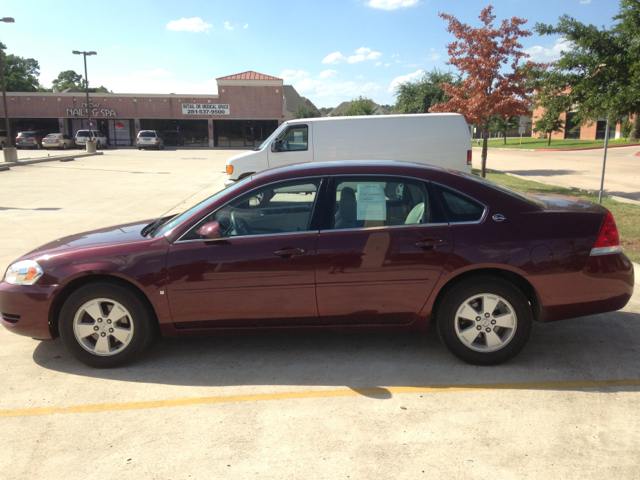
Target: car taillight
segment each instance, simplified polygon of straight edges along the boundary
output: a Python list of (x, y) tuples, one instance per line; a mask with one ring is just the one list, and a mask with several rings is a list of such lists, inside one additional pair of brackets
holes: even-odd
[(155, 138), (155, 141), (158, 142), (159, 140), (159, 138)]
[(591, 252), (592, 256), (618, 253), (622, 252), (619, 235), (615, 221), (612, 214), (608, 212), (601, 228), (594, 247)]
[(468, 150), (467, 153), (467, 165), (472, 165), (472, 150)]
[(35, 137), (30, 137), (29, 140), (35, 141), (36, 140)]
[(55, 142), (56, 143), (61, 143), (61, 140), (60, 139), (56, 139)]

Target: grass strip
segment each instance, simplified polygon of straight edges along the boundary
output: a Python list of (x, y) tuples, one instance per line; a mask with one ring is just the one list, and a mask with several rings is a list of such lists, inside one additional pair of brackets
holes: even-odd
[[(523, 137), (520, 145), (520, 138), (506, 138), (506, 146), (503, 138), (488, 139), (488, 147), (493, 148), (511, 148), (534, 149), (574, 149), (600, 147), (604, 147), (604, 140), (553, 139), (550, 146), (548, 139), (540, 139), (528, 137), (526, 138)], [(631, 142), (623, 138), (619, 139), (609, 139), (609, 146), (637, 145), (640, 150), (639, 142)], [(472, 140), (472, 146), (477, 147), (477, 140)]]

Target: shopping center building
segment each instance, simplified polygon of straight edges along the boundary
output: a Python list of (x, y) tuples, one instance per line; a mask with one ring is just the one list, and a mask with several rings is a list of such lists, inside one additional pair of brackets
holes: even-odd
[[(90, 128), (100, 130), (108, 137), (110, 146), (135, 146), (135, 139), (139, 130), (155, 130), (165, 138), (166, 144), (203, 147), (250, 147), (259, 145), (283, 122), (283, 79), (249, 71), (238, 74), (217, 78), (218, 95), (93, 93), (89, 95), (89, 106), (84, 92), (7, 92), (7, 104), (12, 136), (21, 131), (43, 130), (47, 133), (59, 132), (74, 135), (78, 130)], [(4, 110), (0, 102), (0, 116), (4, 118)], [(92, 118), (87, 118), (87, 107)]]

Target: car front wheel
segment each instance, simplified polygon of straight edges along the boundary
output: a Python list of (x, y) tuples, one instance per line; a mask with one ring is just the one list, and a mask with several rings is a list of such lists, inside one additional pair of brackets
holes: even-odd
[(153, 316), (141, 300), (126, 288), (119, 285), (108, 283), (94, 283), (79, 288), (67, 299), (61, 311), (59, 322), (59, 330), (61, 341), (70, 354), (84, 364), (97, 368), (119, 367), (132, 361), (148, 347), (153, 337), (154, 329)]
[(511, 359), (523, 350), (530, 336), (532, 330), (533, 316), (529, 302), (522, 292), (508, 281), (495, 277), (481, 277), (463, 281), (447, 293), (438, 309), (437, 316), (438, 333), (443, 343), (452, 353), (465, 362), (477, 365), (495, 365)]

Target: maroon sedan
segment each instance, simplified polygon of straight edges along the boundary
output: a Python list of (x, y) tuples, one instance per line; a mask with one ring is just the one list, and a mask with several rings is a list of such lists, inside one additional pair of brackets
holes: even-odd
[(167, 337), (250, 331), (426, 331), (433, 319), (444, 345), (461, 360), (481, 365), (502, 363), (522, 351), (530, 335), (533, 321), (546, 322), (611, 311), (624, 307), (633, 293), (633, 265), (621, 251), (616, 224), (607, 209), (586, 200), (560, 196), (524, 195), (470, 174), (397, 162), (347, 162), (296, 165), (267, 171), (248, 177), (179, 215), (102, 229), (60, 239), (25, 255), (10, 266), (0, 286), (0, 316), (6, 329), (41, 340), (59, 336), (71, 355), (93, 367), (115, 367), (135, 359), (149, 345), (157, 328)]

